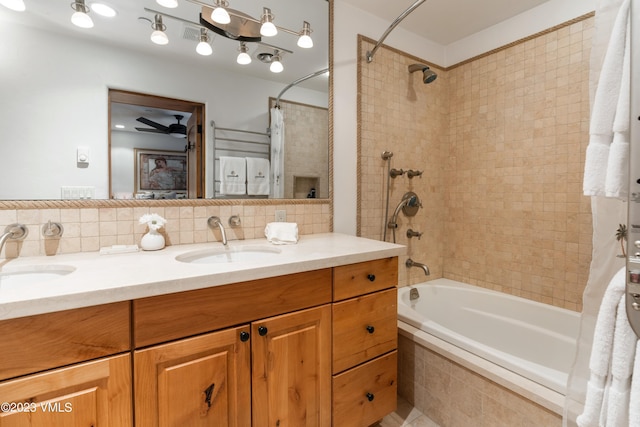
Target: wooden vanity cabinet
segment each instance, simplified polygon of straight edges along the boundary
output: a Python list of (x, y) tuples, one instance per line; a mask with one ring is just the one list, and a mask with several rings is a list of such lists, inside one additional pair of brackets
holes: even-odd
[(130, 302), (122, 302), (0, 321), (0, 332), (3, 337), (3, 343), (0, 347), (0, 381), (0, 402), (8, 402), (11, 406), (0, 409), (0, 427), (51, 427), (84, 426), (103, 427), (118, 426), (127, 427), (132, 426), (132, 399), (130, 337)]
[(162, 338), (195, 335), (190, 337), (136, 349), (134, 359), (136, 427), (161, 426), (173, 427), (190, 426), (252, 427), (282, 426), (329, 427), (331, 423), (331, 268), (144, 299), (134, 302), (134, 339), (137, 344), (154, 342)]
[(249, 337), (250, 327), (246, 325), (152, 347), (134, 352), (135, 416), (137, 426), (196, 426), (245, 427), (251, 425), (251, 354)]
[(367, 427), (395, 410), (397, 403), (397, 288), (398, 261), (397, 257), (383, 259), (343, 266), (334, 268), (333, 284), (334, 294), (332, 329), (333, 340), (332, 349), (333, 376), (332, 383), (332, 425), (336, 427)]

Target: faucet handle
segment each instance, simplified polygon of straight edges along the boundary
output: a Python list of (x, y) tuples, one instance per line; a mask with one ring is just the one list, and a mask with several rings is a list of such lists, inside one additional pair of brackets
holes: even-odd
[(42, 229), (42, 233), (44, 237), (60, 237), (63, 235), (64, 229), (61, 223), (53, 222), (49, 220), (48, 223), (43, 225)]
[(236, 227), (241, 225), (241, 220), (239, 215), (234, 215), (229, 218), (228, 222), (231, 227)]

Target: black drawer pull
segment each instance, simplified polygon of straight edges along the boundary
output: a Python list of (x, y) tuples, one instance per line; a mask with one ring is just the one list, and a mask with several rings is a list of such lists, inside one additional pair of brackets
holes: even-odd
[(373, 401), (375, 397), (374, 394), (370, 393), (367, 393), (366, 396), (369, 402)]
[(242, 331), (241, 333), (240, 331), (240, 339), (242, 342), (246, 342), (247, 341), (250, 339), (250, 334), (247, 332), (246, 331)]
[(367, 276), (368, 280), (371, 280), (369, 281), (374, 282), (376, 278), (377, 277), (373, 274), (368, 274)]
[(268, 332), (268, 331), (267, 327), (261, 326), (258, 328), (258, 332), (260, 336), (265, 336)]
[(370, 325), (368, 325), (367, 327), (366, 325), (366, 330), (367, 330), (369, 334), (373, 334), (375, 330), (374, 326)]

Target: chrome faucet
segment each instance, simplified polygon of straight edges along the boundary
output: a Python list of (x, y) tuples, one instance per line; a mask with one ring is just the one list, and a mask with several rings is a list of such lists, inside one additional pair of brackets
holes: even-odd
[(408, 258), (405, 263), (405, 264), (407, 268), (416, 267), (421, 268), (427, 276), (431, 274), (428, 267), (424, 264), (417, 262), (414, 261), (410, 258)]
[(4, 232), (0, 237), (0, 252), (1, 252), (7, 240), (23, 240), (26, 236), (28, 232), (27, 228), (22, 224), (15, 223), (7, 226), (4, 231)]
[(227, 241), (226, 232), (222, 223), (219, 217), (215, 216), (212, 216), (208, 218), (207, 223), (209, 227), (209, 228), (213, 229), (217, 227), (218, 227), (221, 233), (222, 237), (222, 242), (225, 247), (227, 245)]

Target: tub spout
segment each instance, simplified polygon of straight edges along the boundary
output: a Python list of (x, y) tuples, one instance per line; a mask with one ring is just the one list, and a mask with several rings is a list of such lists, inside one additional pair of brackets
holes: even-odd
[(424, 264), (417, 262), (414, 261), (410, 258), (406, 260), (405, 264), (407, 268), (416, 267), (421, 268), (424, 272), (426, 276), (430, 275), (430, 272), (428, 266)]

